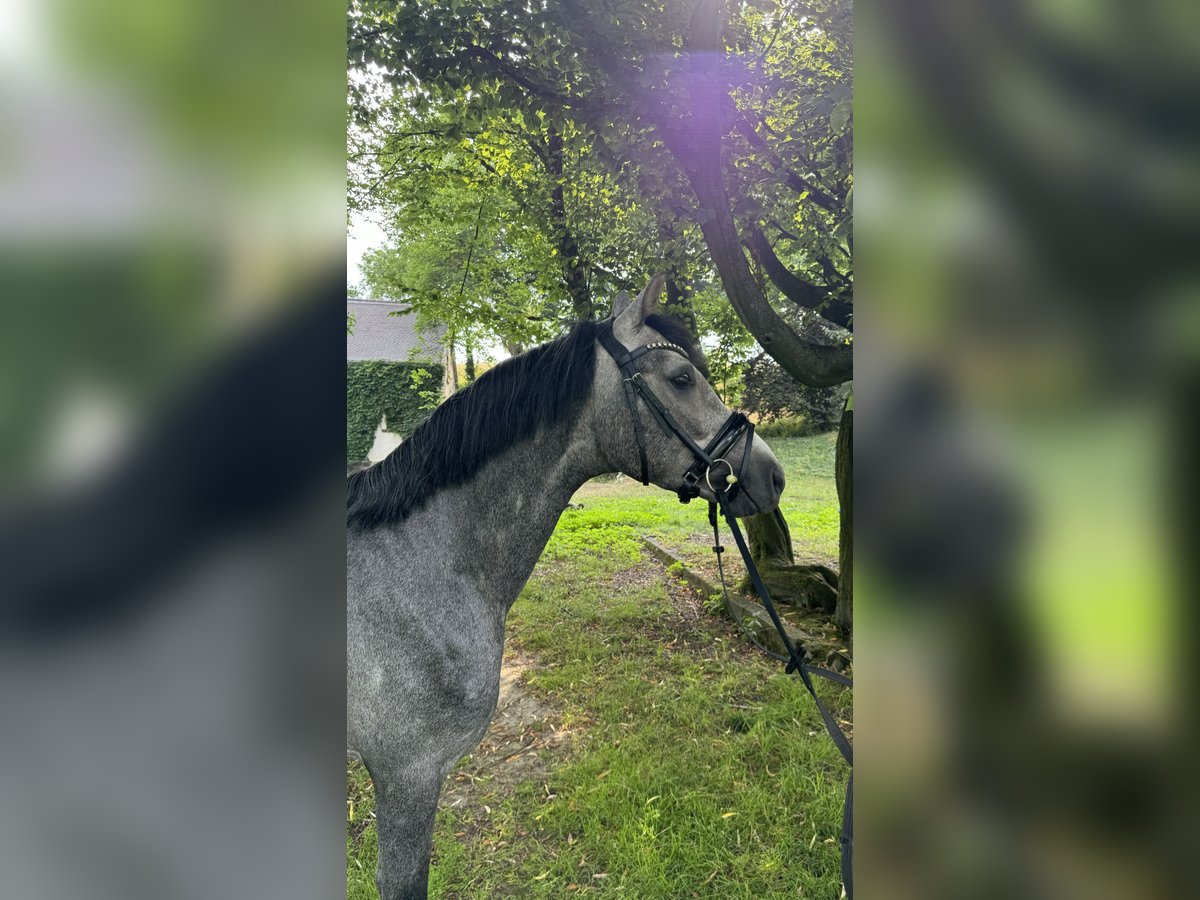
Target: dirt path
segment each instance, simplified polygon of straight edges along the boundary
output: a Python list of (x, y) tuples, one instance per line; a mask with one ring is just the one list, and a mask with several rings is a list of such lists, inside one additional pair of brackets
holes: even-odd
[(490, 792), (509, 792), (519, 783), (543, 779), (549, 772), (549, 761), (540, 751), (557, 746), (567, 738), (567, 732), (561, 728), (561, 717), (558, 712), (523, 686), (523, 676), (532, 663), (528, 658), (509, 650), (502, 665), (499, 701), (488, 731), (478, 747), (452, 774), (442, 792), (440, 803), (442, 807), (459, 808), (472, 802), (483, 786)]

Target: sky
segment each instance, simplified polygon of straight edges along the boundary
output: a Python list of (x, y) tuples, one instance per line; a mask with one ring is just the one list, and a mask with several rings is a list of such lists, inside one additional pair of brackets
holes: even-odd
[(386, 242), (386, 235), (379, 225), (357, 214), (352, 214), (347, 236), (347, 287), (353, 290), (361, 281), (361, 261), (367, 251), (383, 246)]

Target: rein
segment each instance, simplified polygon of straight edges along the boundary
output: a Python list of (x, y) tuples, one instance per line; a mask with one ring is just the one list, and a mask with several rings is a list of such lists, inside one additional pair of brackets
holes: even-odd
[[(730, 511), (728, 505), (742, 486), (738, 472), (746, 473), (754, 434), (754, 425), (741, 412), (733, 412), (703, 449), (682, 428), (653, 392), (634, 365), (640, 357), (657, 350), (674, 352), (688, 358), (684, 348), (666, 341), (656, 341), (628, 351), (613, 334), (611, 319), (599, 329), (598, 338), (620, 369), (638, 446), (642, 484), (649, 485), (647, 460), (638, 397), (643, 399), (653, 418), (667, 435), (676, 437), (691, 451), (695, 460), (685, 473), (677, 493), (683, 504), (700, 495), (699, 482), (702, 477), (716, 499), (709, 502), (709, 521), (713, 528), (714, 545), (726, 606), (730, 606), (721, 555), (725, 550), (720, 541), (718, 511), (726, 519), (755, 589), (787, 651), (786, 657), (773, 653), (750, 635), (750, 640), (766, 653), (787, 663), (785, 673), (798, 675), (812, 697), (833, 742), (852, 770), (853, 754), (849, 740), (816, 692), (811, 676), (816, 675), (850, 688), (853, 681), (840, 673), (806, 663), (806, 650), (792, 640), (781, 620), (752, 558), (735, 516)], [(841, 835), (842, 875), (846, 896), (852, 900), (853, 817), (852, 812), (853, 771), (846, 786)], [(745, 443), (740, 467), (736, 470), (724, 457), (744, 435)], [(722, 463), (729, 469), (722, 483), (712, 484), (712, 469)]]

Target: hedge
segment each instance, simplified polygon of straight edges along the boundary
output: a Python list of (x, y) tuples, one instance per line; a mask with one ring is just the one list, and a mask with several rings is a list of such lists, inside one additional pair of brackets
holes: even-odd
[(444, 371), (442, 365), (379, 361), (353, 361), (347, 363), (347, 460), (350, 465), (365, 460), (373, 442), (375, 431), (382, 417), (386, 417), (388, 431), (407, 436), (425, 419), (441, 399), (440, 387)]

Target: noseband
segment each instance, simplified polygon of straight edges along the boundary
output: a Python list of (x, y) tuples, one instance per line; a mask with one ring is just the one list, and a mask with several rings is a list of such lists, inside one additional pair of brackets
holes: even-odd
[[(649, 485), (647, 456), (637, 396), (641, 396), (654, 419), (665, 434), (678, 438), (692, 453), (694, 461), (684, 474), (681, 485), (676, 490), (681, 502), (686, 503), (700, 495), (699, 483), (702, 478), (714, 495), (722, 491), (728, 501), (737, 495), (748, 467), (754, 432), (754, 425), (741, 412), (732, 412), (705, 447), (701, 447), (678, 423), (654, 393), (634, 365), (639, 358), (655, 350), (666, 350), (688, 358), (686, 349), (666, 341), (654, 341), (630, 351), (615, 338), (610, 320), (602, 325), (598, 333), (601, 344), (617, 364), (623, 377), (625, 395), (631, 414), (639, 454), (642, 484)], [(744, 434), (746, 438), (740, 467), (736, 470), (724, 457)], [(714, 486), (711, 480), (714, 468), (721, 464), (727, 468), (723, 486)]]

